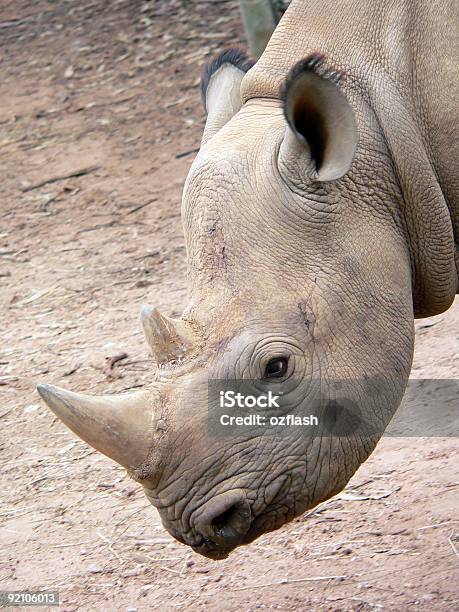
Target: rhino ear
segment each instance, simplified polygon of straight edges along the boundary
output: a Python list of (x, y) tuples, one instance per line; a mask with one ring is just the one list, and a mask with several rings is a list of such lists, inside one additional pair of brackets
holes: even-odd
[(238, 49), (232, 48), (224, 51), (205, 67), (201, 79), (201, 98), (204, 109), (208, 115), (202, 141), (203, 145), (228, 122), (240, 109), (242, 105), (240, 93), (241, 82), (246, 72), (256, 63), (249, 59), (245, 53)]
[(348, 171), (352, 163), (357, 145), (358, 135), (354, 113), (349, 103), (339, 88), (340, 72), (323, 69), (324, 57), (318, 54), (313, 55), (297, 63), (290, 72), (281, 90), (281, 98), (288, 127), (279, 154), (280, 164), (290, 173), (299, 170), (318, 182), (332, 181), (341, 177)]

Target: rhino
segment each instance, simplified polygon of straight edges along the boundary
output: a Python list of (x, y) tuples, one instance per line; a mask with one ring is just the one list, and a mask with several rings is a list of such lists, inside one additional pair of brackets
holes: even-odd
[[(146, 305), (140, 316), (155, 364), (147, 390), (114, 397), (81, 395), (45, 384), (37, 389), (52, 411), (78, 436), (128, 470), (158, 510), (165, 528), (178, 540), (211, 559), (224, 559), (233, 549), (281, 526), (339, 492), (371, 453), (403, 397), (412, 364), (414, 319), (440, 314), (449, 308), (458, 289), (459, 174), (458, 170), (457, 33), (458, 4), (453, 0), (349, 0), (336, 5), (335, 0), (293, 0), (260, 58), (254, 63), (241, 50), (225, 50), (204, 68), (201, 90), (207, 118), (200, 147), (183, 188), (182, 217), (188, 260), (189, 301), (181, 317), (175, 320)], [(235, 428), (230, 436), (213, 435), (207, 425), (215, 404), (209, 398), (209, 381), (292, 382), (283, 407), (298, 416), (310, 414), (311, 383), (320, 383), (323, 413), (332, 408), (329, 383), (338, 380), (347, 385), (367, 424), (376, 425), (368, 435), (327, 435), (320, 427), (310, 434), (293, 427), (284, 435), (274, 435), (269, 427)], [(368, 381), (376, 379), (383, 382), (378, 394)], [(335, 402), (332, 409), (339, 415), (341, 406)]]

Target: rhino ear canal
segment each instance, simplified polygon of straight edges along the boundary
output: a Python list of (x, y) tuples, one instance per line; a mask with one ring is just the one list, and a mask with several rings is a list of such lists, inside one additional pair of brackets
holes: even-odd
[(248, 57), (242, 50), (232, 48), (224, 51), (219, 55), (204, 68), (201, 79), (201, 98), (204, 109), (208, 114), (202, 142), (203, 145), (226, 124), (240, 109), (242, 105), (240, 93), (241, 82), (247, 71), (256, 63)]
[(314, 180), (321, 182), (333, 181), (343, 176), (350, 169), (357, 145), (358, 135), (354, 113), (349, 103), (339, 88), (340, 72), (324, 69), (324, 57), (317, 53), (296, 64), (290, 72), (281, 90), (281, 98), (288, 127), (279, 154), (280, 164), (290, 173), (296, 169), (301, 170)]

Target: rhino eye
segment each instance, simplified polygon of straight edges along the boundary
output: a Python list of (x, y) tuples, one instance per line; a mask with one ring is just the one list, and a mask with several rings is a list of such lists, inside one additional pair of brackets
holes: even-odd
[(284, 357), (277, 357), (270, 360), (265, 367), (264, 378), (279, 378), (283, 377), (287, 373), (288, 365), (288, 358)]

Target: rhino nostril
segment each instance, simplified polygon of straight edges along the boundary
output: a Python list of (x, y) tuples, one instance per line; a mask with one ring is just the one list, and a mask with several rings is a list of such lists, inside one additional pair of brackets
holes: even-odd
[(230, 541), (241, 540), (247, 532), (251, 523), (251, 512), (248, 502), (244, 500), (234, 504), (218, 515), (213, 518), (211, 522), (212, 529), (217, 538), (222, 539), (229, 543)]
[(207, 556), (220, 555), (231, 550), (242, 543), (251, 526), (252, 520), (251, 506), (243, 490), (232, 490), (213, 497), (207, 503), (200, 507), (192, 517), (190, 524), (195, 536), (203, 536), (204, 542), (200, 545), (194, 546), (195, 550)]

